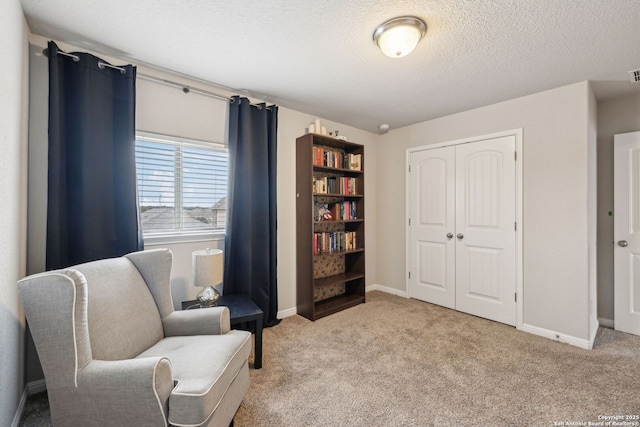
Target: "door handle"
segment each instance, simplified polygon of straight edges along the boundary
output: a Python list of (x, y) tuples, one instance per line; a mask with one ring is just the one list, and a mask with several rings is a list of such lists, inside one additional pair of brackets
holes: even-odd
[(464, 236), (462, 233), (458, 233), (456, 236), (457, 238), (461, 240), (462, 238), (463, 240)]
[(625, 240), (621, 240), (617, 242), (620, 247), (626, 247), (628, 246), (628, 242)]
[(449, 239), (453, 238), (454, 237), (453, 233), (447, 233), (446, 237)]

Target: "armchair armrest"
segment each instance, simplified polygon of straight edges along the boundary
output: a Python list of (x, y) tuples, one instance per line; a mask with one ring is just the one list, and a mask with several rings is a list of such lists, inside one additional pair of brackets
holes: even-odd
[(228, 333), (230, 329), (230, 315), (228, 307), (210, 307), (212, 308), (179, 311), (175, 311), (164, 317), (162, 320), (165, 336), (210, 335), (219, 335)]
[(169, 405), (169, 397), (174, 387), (170, 363), (169, 359), (162, 357), (150, 357), (146, 358), (109, 361), (93, 360), (84, 368), (78, 372), (77, 393), (83, 398), (76, 400), (77, 405), (89, 401), (94, 405), (91, 410), (98, 418), (106, 415), (112, 425), (167, 425), (167, 420)]

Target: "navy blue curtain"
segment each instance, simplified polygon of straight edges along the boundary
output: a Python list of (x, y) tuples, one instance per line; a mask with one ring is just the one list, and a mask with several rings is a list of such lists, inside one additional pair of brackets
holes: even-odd
[(130, 65), (121, 67), (124, 71), (98, 65), (107, 62), (87, 53), (73, 53), (74, 58), (60, 53), (56, 44), (50, 41), (48, 46), (49, 66), (49, 139), (46, 268), (50, 270), (99, 259), (119, 256), (143, 248), (137, 203), (135, 160), (135, 88), (136, 68)]
[(235, 96), (231, 102), (229, 112), (229, 153), (230, 157), (227, 223), (225, 247), (224, 294), (246, 294), (264, 311), (264, 325), (270, 327), (280, 322), (276, 317), (278, 309), (277, 299), (276, 254), (276, 170), (277, 135), (277, 117), (278, 107), (274, 105), (269, 107), (264, 104), (252, 105), (248, 99)]

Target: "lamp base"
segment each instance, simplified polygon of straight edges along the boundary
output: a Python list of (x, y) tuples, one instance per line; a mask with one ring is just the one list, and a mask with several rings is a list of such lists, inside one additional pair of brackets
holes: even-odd
[(212, 286), (206, 287), (198, 294), (196, 298), (199, 303), (201, 307), (212, 307), (217, 305), (217, 303), (221, 296), (219, 292)]

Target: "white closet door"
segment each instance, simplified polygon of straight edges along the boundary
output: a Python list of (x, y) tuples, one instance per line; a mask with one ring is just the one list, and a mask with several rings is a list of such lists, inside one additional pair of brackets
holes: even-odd
[(506, 136), (446, 147), (414, 152), (410, 153), (410, 204), (409, 251), (410, 263), (409, 296), (418, 299), (511, 325), (516, 324), (516, 305), (515, 301), (516, 283), (516, 233), (515, 229), (516, 201), (515, 136)]
[(614, 254), (614, 319), (615, 329), (623, 332), (640, 335), (640, 132), (633, 132), (614, 136), (614, 237), (615, 241)]
[[(455, 231), (455, 149), (453, 146), (439, 149), (427, 150), (412, 153), (410, 157), (410, 216), (411, 220), (410, 231), (410, 255), (411, 275), (409, 281), (409, 296), (418, 299), (451, 308), (455, 308), (455, 239), (452, 235)], [(451, 237), (447, 237), (448, 232)]]
[(515, 325), (516, 319), (515, 286), (515, 236), (515, 136), (505, 136), (456, 146), (456, 309), (464, 312), (511, 325)]

